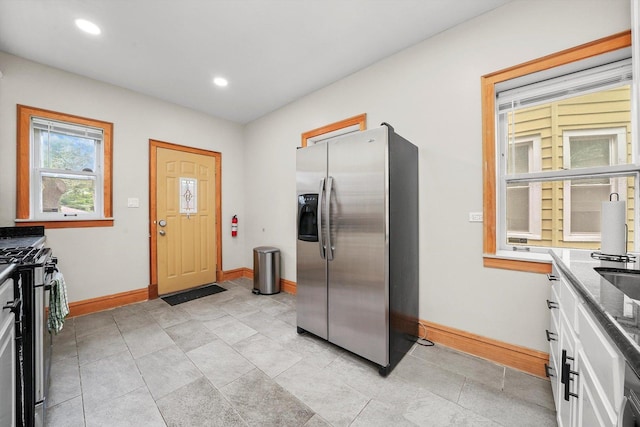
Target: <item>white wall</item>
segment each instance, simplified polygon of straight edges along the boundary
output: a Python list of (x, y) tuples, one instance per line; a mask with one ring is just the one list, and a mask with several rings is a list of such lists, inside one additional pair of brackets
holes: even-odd
[[(367, 113), (368, 127), (374, 127), (385, 121), (420, 148), (420, 318), (496, 339), (543, 351), (548, 348), (543, 334), (549, 320), (544, 300), (549, 296), (549, 285), (543, 275), (484, 268), (482, 264), (482, 223), (468, 223), (468, 212), (482, 210), (481, 123), (480, 76), (498, 70), (625, 30), (630, 28), (630, 0), (533, 0), (516, 1), (436, 36), (257, 120), (247, 126), (245, 136), (246, 248), (271, 244), (282, 249), (283, 278), (295, 281), (295, 153), (302, 132), (361, 113)], [(245, 265), (251, 266), (250, 249), (245, 254)]]
[[(0, 52), (0, 66), (3, 76), (0, 80), (0, 226), (13, 226), (15, 217), (16, 171), (16, 103), (102, 120), (114, 123), (113, 198), (115, 226), (106, 228), (51, 229), (46, 230), (47, 243), (58, 257), (61, 269), (65, 275), (70, 301), (77, 301), (147, 287), (149, 283), (149, 155), (149, 138), (221, 152), (222, 162), (223, 269), (228, 270), (245, 266), (243, 234), (232, 240), (229, 232), (231, 215), (236, 214), (242, 217), (244, 200), (241, 190), (243, 186), (243, 143), (241, 126), (130, 91), (48, 67)], [(140, 201), (140, 208), (127, 208), (128, 197), (137, 197)]]

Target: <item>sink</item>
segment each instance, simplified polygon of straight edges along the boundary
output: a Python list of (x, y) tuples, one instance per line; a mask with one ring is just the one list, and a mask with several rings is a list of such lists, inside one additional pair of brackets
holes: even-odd
[(600, 274), (605, 279), (629, 297), (636, 300), (640, 300), (640, 270), (630, 270), (614, 268), (600, 267), (595, 267), (594, 270)]

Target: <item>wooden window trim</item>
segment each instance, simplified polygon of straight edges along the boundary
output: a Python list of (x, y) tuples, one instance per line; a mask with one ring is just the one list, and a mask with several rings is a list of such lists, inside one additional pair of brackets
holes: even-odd
[[(113, 166), (113, 123), (42, 109), (21, 105), (17, 105), (17, 172), (16, 185), (17, 193), (15, 226), (25, 226), (42, 225), (48, 228), (70, 228), (103, 227), (113, 226), (112, 176)], [(103, 130), (103, 147), (104, 151), (103, 182), (103, 219), (75, 220), (62, 221), (58, 220), (52, 221), (31, 220), (30, 215), (30, 188), (31, 166), (30, 158), (31, 154), (30, 124), (32, 116), (99, 128)]]
[(603, 54), (631, 46), (631, 31), (629, 30), (537, 59), (499, 71), (481, 77), (482, 104), (483, 174), (483, 230), (484, 238), (483, 243), (484, 263), (485, 267), (542, 273), (550, 272), (551, 265), (547, 263), (531, 261), (520, 261), (496, 257), (496, 185), (497, 181), (496, 158), (495, 88), (496, 84), (519, 77)]
[(354, 125), (358, 125), (360, 131), (365, 130), (366, 128), (366, 113), (358, 115), (333, 123), (324, 126), (302, 133), (301, 138), (301, 146), (306, 148), (308, 140), (314, 137), (332, 132), (341, 129), (349, 127)]

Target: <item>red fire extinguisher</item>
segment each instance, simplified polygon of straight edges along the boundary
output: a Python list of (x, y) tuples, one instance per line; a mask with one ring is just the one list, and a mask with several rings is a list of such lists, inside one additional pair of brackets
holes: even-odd
[(232, 237), (236, 237), (237, 236), (238, 226), (238, 220), (237, 215), (234, 215), (232, 219), (231, 226), (231, 233)]

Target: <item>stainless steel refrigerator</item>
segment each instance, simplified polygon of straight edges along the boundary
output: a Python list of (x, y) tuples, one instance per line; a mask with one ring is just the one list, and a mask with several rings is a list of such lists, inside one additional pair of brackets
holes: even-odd
[(299, 333), (310, 332), (377, 364), (381, 375), (387, 375), (416, 341), (418, 332), (418, 148), (399, 135), (386, 123), (377, 128), (343, 135), (297, 150), (297, 325)]

